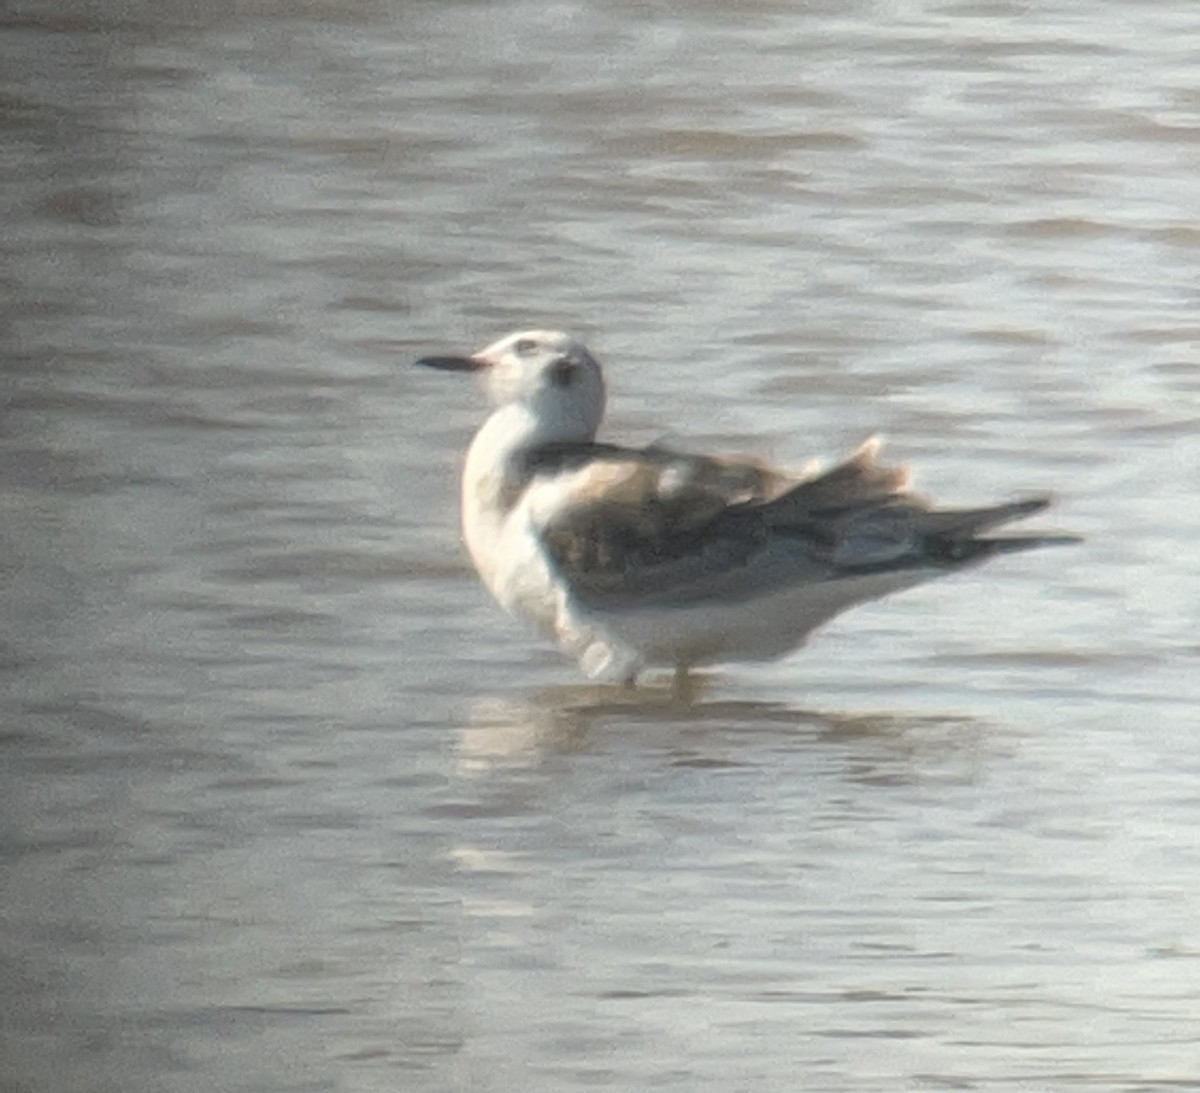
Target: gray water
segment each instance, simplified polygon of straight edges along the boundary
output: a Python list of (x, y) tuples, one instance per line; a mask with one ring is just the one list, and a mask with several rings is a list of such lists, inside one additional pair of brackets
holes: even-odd
[[(4, 1093), (441, 1090), (1121, 1090), (1200, 1089), (1200, 744), (1197, 739), (1200, 419), (1200, 8), (1188, 0), (634, 4), (627, 1), (90, 3), (29, 0), (6, 8), (0, 42), (4, 411), (1, 445), (0, 1087)], [(515, 327), (575, 329), (607, 364), (613, 393), (608, 435), (635, 444), (666, 438), (796, 462), (843, 452), (877, 429), (930, 493), (959, 504), (1052, 488), (1060, 502), (1043, 525), (1085, 534), (1082, 547), (1026, 554), (852, 613), (785, 662), (712, 671), (689, 706), (655, 680), (635, 695), (582, 684), (576, 668), (489, 604), (465, 562), (456, 529), (456, 467), (484, 404), (468, 379), (411, 368), (421, 353), (474, 348)]]

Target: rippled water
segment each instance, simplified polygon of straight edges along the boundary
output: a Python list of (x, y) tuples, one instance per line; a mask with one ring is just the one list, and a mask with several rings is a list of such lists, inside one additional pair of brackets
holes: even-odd
[[(416, 1090), (1161, 1090), (1200, 1087), (1200, 750), (1197, 746), (1200, 306), (1200, 11), (1180, 0), (686, 5), (623, 2), (86, 4), (30, 1), (7, 9), (0, 41), (4, 392), (0, 461), (0, 753), (0, 1031), (5, 1091)], [(512, 327), (547, 324), (579, 330), (609, 365), (613, 436), (640, 443), (667, 436), (794, 461), (841, 452), (878, 428), (931, 492), (960, 503), (1051, 487), (1061, 495), (1051, 523), (1088, 536), (1082, 548), (1026, 555), (856, 612), (786, 662), (712, 672), (692, 706), (653, 683), (635, 696), (580, 684), (576, 670), (489, 604), (464, 562), (455, 527), (456, 463), (483, 406), (470, 384), (408, 367), (420, 352), (475, 347)]]

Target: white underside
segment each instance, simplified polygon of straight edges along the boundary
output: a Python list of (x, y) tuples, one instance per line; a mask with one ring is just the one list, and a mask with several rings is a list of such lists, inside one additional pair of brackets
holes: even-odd
[(769, 660), (785, 655), (803, 643), (816, 628), (852, 606), (910, 587), (933, 575), (930, 571), (906, 571), (800, 584), (738, 603), (712, 603), (680, 608), (634, 610), (603, 616), (607, 627), (619, 641), (641, 651), (645, 663), (663, 665), (713, 663), (723, 661)]
[(632, 678), (642, 667), (659, 666), (682, 668), (725, 662), (774, 660), (798, 648), (823, 624), (850, 607), (916, 585), (934, 575), (933, 571), (911, 571), (799, 584), (740, 602), (711, 602), (687, 607), (661, 607), (590, 613), (576, 608), (576, 616), (585, 621), (585, 628), (595, 635), (586, 657), (580, 657), (581, 667), (592, 677)]

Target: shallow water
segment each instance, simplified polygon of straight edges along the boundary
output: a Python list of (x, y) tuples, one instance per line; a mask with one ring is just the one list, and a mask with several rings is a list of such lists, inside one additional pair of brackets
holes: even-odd
[[(767, 1089), (1171, 1090), (1198, 1085), (1200, 818), (1197, 686), (1200, 103), (1194, 80), (1198, 14), (1181, 2), (781, 4), (494, 3), (126, 5), (118, 11), (45, 1), (8, 12), (0, 42), (4, 232), (2, 516), (0, 1021), (5, 1091)], [(421, 352), (474, 347), (513, 327), (548, 324), (582, 332), (610, 369), (610, 435), (637, 443), (667, 437), (801, 463), (882, 431), (930, 492), (959, 503), (1053, 488), (1061, 499), (1047, 524), (1084, 533), (1083, 547), (1024, 555), (846, 616), (799, 656), (708, 673), (688, 706), (655, 681), (634, 696), (595, 686), (487, 602), (464, 561), (456, 533), (456, 463), (483, 406), (469, 382), (408, 367)]]

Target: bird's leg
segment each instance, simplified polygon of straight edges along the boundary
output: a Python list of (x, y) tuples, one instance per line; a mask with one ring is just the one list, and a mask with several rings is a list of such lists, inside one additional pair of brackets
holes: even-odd
[(690, 673), (690, 666), (685, 663), (677, 663), (675, 669), (672, 680), (672, 698), (680, 703), (689, 704), (693, 701), (695, 694), (694, 680)]

